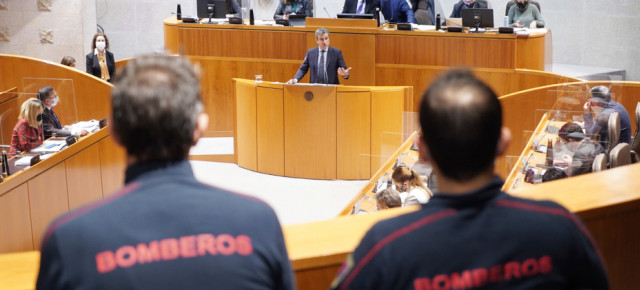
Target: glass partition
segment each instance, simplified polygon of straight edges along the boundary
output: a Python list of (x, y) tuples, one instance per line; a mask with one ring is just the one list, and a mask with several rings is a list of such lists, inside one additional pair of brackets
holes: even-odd
[(59, 98), (57, 105), (53, 109), (59, 119), (60, 123), (64, 125), (73, 124), (79, 122), (76, 103), (76, 96), (72, 79), (44, 78), (38, 78), (26, 77), (22, 79), (24, 93), (33, 94), (37, 99), (37, 93), (42, 87), (49, 86), (53, 87)]

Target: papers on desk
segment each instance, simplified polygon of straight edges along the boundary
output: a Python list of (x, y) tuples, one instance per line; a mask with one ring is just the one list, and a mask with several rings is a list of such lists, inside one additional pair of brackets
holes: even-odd
[(29, 166), (31, 159), (35, 156), (26, 156), (19, 159), (15, 162), (15, 166)]
[(228, 22), (228, 19), (226, 18), (203, 18), (202, 22), (200, 23), (205, 24), (222, 24)]
[(260, 20), (256, 19), (254, 23), (256, 24), (254, 25), (275, 25), (275, 20)]
[(47, 140), (42, 144), (31, 150), (29, 151), (31, 152), (40, 153), (44, 153), (57, 152), (61, 150), (67, 146), (67, 145), (65, 140), (53, 139), (55, 140)]
[(95, 120), (91, 120), (89, 121), (85, 121), (76, 123), (72, 125), (68, 126), (73, 136), (74, 135), (79, 135), (79, 133), (83, 130), (85, 130), (89, 133), (95, 132), (99, 130), (99, 121)]
[[(418, 25), (415, 27), (417, 30), (424, 31), (435, 31), (436, 26), (434, 25)], [(413, 28), (413, 25), (412, 26)]]

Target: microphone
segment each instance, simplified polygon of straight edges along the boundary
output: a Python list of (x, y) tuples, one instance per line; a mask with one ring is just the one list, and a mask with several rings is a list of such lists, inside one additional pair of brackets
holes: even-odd
[(327, 10), (326, 7), (323, 7), (324, 10), (328, 17), (328, 18), (332, 18), (330, 14)]

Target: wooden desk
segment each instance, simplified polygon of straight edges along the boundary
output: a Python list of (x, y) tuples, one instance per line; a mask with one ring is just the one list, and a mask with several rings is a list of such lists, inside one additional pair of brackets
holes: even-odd
[[(254, 75), (263, 75), (263, 80), (285, 82), (293, 77), (301, 64), (307, 50), (317, 46), (313, 32), (320, 27), (329, 27), (332, 46), (341, 49), (347, 65), (353, 68), (349, 80), (341, 80), (342, 84), (352, 86), (413, 86), (412, 102), (406, 104), (405, 111), (417, 112), (423, 90), (434, 78), (451, 67), (463, 65), (470, 67), (500, 95), (538, 86), (568, 81), (568, 78), (548, 73), (530, 70), (542, 70), (551, 51), (545, 46), (550, 39), (549, 33), (519, 37), (515, 35), (446, 33), (423, 31), (389, 31), (377, 28), (372, 20), (361, 20), (308, 18), (305, 27), (285, 27), (269, 26), (189, 24), (178, 21), (172, 16), (164, 20), (165, 46), (172, 52), (188, 56), (203, 68), (203, 83), (202, 94), (206, 112), (211, 116), (207, 136), (233, 136), (234, 125), (233, 118), (233, 78), (254, 79)], [(300, 82), (309, 82), (307, 76)]]
[(107, 196), (122, 185), (125, 159), (123, 150), (115, 145), (110, 137), (108, 128), (104, 128), (83, 138), (71, 146), (59, 152), (31, 167), (26, 170), (13, 173), (10, 177), (0, 184), (0, 225), (0, 252), (9, 252), (33, 250), (40, 248), (41, 239), (49, 223), (57, 216), (89, 202)]
[[(380, 166), (380, 157), (383, 145), (396, 148), (401, 144), (401, 137), (394, 140), (384, 140), (383, 135), (390, 134), (403, 135), (403, 109), (407, 96), (413, 94), (410, 87), (372, 87), (305, 85), (286, 85), (267, 82), (257, 84), (252, 80), (236, 79), (235, 131), (236, 135), (234, 139), (238, 165), (254, 171), (284, 176), (320, 179), (368, 179)], [(309, 92), (313, 98), (307, 98)]]

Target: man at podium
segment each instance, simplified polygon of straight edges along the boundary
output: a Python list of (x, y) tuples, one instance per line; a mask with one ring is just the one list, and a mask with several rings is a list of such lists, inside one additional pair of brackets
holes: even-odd
[(289, 80), (286, 84), (293, 84), (297, 83), (304, 77), (308, 70), (310, 70), (310, 83), (331, 84), (340, 84), (338, 74), (345, 79), (349, 79), (349, 70), (352, 68), (346, 66), (341, 50), (329, 46), (330, 42), (329, 35), (329, 31), (325, 28), (318, 28), (315, 33), (316, 42), (318, 43), (318, 48), (309, 49), (306, 54), (303, 62), (293, 79)]

